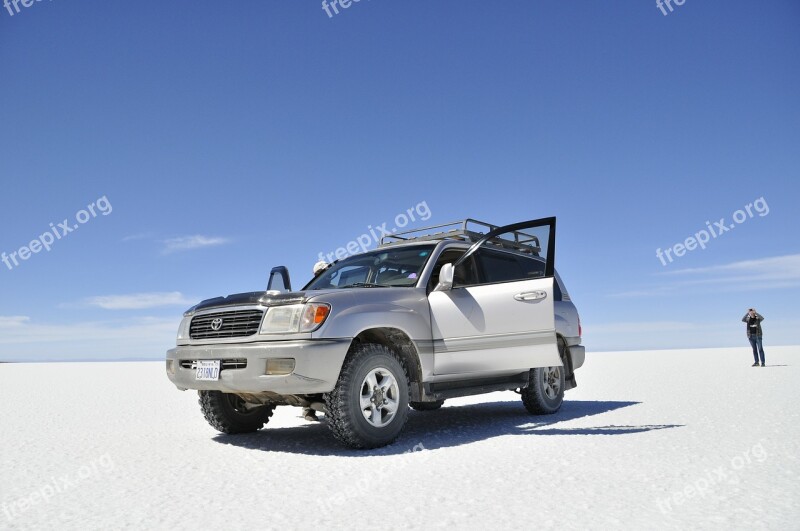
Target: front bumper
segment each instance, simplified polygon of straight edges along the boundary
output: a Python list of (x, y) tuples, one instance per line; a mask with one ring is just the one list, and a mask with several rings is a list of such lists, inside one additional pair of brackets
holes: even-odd
[[(283, 395), (296, 395), (326, 393), (332, 391), (338, 379), (340, 370), (351, 343), (351, 339), (335, 339), (331, 340), (312, 340), (278, 341), (236, 344), (221, 344), (198, 346), (180, 346), (167, 351), (167, 376), (179, 389), (216, 390), (228, 393), (251, 393), (270, 392)], [(245, 359), (247, 363), (245, 368), (226, 368), (221, 370), (217, 381), (196, 381), (194, 369), (181, 367), (181, 362), (201, 360), (232, 360)], [(266, 375), (267, 360), (272, 358), (291, 358), (295, 360), (295, 368), (290, 375)]]

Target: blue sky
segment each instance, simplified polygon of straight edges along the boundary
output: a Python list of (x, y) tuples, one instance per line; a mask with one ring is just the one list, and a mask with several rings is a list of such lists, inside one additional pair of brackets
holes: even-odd
[[(486, 2), (363, 0), (329, 17), (317, 1), (169, 2), (52, 1), (0, 10), (0, 251), (9, 254), (19, 249), (95, 202), (95, 216), (72, 232), (12, 267), (0, 263), (0, 360), (158, 358), (172, 345), (181, 313), (200, 298), (263, 288), (272, 265), (288, 265), (296, 285), (306, 282), (319, 252), (329, 252), (424, 202), (432, 225), (470, 216), (498, 224), (554, 215), (558, 217), (557, 265), (581, 313), (588, 351), (747, 346), (740, 318), (751, 305), (765, 315), (765, 345), (798, 344), (800, 268), (800, 147), (800, 3), (792, 0), (766, 2), (689, 0), (664, 16), (654, 1)], [(723, 219), (736, 227), (665, 265), (655, 255)], [(732, 220), (735, 212), (760, 199), (763, 208), (737, 225)]]

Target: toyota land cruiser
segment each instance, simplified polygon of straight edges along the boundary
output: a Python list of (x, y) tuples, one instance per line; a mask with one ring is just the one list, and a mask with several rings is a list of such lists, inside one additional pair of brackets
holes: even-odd
[(331, 263), (299, 291), (292, 291), (286, 267), (273, 268), (267, 290), (209, 299), (186, 311), (179, 329), (176, 348), (167, 352), (166, 373), (179, 390), (196, 389), (204, 416), (215, 429), (228, 434), (259, 431), (268, 421), (277, 405), (308, 407), (324, 413), (334, 436), (348, 447), (375, 448), (395, 441), (407, 420), (409, 406), (417, 410), (436, 410), (449, 398), (506, 390), (519, 392), (524, 407), (532, 414), (550, 414), (560, 409), (565, 391), (576, 386), (575, 372), (585, 361), (578, 313), (554, 267), (556, 218), (546, 218), (499, 227), (470, 219), (383, 237), (378, 248)]

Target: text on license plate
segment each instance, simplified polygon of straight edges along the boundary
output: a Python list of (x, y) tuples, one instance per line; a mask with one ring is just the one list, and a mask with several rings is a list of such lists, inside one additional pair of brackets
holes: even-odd
[(196, 380), (203, 381), (215, 381), (219, 380), (220, 366), (220, 360), (198, 360), (196, 363)]

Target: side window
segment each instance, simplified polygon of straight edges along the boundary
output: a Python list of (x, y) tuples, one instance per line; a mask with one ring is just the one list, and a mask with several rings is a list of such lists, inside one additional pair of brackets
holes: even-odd
[(481, 283), (494, 283), (527, 280), (545, 277), (545, 260), (539, 257), (527, 256), (515, 253), (487, 249), (483, 249), (477, 253), (482, 272)]
[(461, 264), (455, 269), (453, 286), (454, 288), (471, 286), (478, 284), (478, 275), (474, 257), (469, 257), (465, 262)]
[(481, 279), (482, 283), (494, 283), (521, 280), (528, 278), (522, 265), (515, 255), (506, 253), (483, 249), (477, 253), (478, 258), (483, 274)]
[[(458, 266), (454, 273), (454, 281), (453, 286), (454, 288), (467, 286), (477, 284), (478, 277), (474, 259), (470, 257), (463, 263)], [(453, 263), (464, 254), (465, 250), (455, 249), (450, 250), (445, 250), (439, 257), (434, 267), (428, 286), (429, 290), (433, 289), (439, 282), (439, 274), (443, 265), (447, 263)]]
[(538, 258), (514, 255), (519, 262), (523, 270), (524, 278), (529, 279), (543, 277), (545, 274), (545, 261)]

